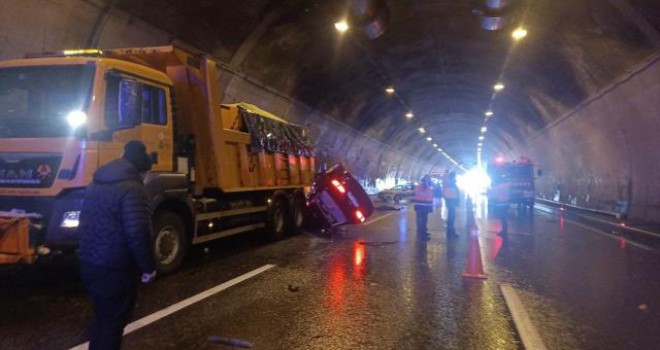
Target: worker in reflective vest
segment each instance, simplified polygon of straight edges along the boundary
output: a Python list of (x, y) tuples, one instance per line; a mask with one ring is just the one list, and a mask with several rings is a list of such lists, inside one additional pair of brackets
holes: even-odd
[(429, 175), (425, 175), (420, 182), (415, 188), (414, 193), (415, 194), (414, 201), (415, 205), (417, 234), (425, 238), (428, 238), (428, 232), (427, 228), (428, 216), (433, 210), (433, 187), (431, 179)]

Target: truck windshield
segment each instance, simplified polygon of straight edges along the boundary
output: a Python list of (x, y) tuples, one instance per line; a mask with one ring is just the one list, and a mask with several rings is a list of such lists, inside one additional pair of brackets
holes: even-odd
[(16, 138), (61, 137), (70, 136), (75, 128), (85, 121), (84, 112), (88, 106), (94, 73), (94, 66), (74, 65), (76, 66), (39, 66), (0, 68), (0, 138)]
[(504, 181), (518, 179), (529, 179), (533, 177), (533, 167), (530, 165), (505, 165), (503, 166), (496, 166), (492, 169), (490, 174), (491, 180), (495, 182), (499, 180)]

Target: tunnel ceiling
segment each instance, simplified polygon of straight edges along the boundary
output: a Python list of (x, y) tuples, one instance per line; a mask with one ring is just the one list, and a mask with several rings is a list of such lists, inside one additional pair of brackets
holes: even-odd
[[(657, 51), (660, 46), (660, 3), (656, 0), (526, 0), (419, 0), (279, 0), (110, 0), (111, 4), (171, 34), (173, 40), (181, 40), (207, 52), (293, 97), (348, 124), (366, 134), (420, 159), (446, 165), (448, 160), (433, 146), (433, 142), (459, 163), (467, 167), (476, 163), (477, 145), (482, 127), (487, 126), (483, 148), (484, 158), (524, 148), (526, 139)], [(342, 18), (348, 18), (350, 29), (343, 33), (336, 31), (333, 24)], [(523, 40), (515, 41), (510, 34), (518, 27), (524, 27), (529, 33)], [(492, 86), (499, 81), (506, 86), (496, 93)], [(385, 93), (388, 86), (394, 87), (395, 94)], [(493, 110), (493, 117), (484, 116), (487, 110)], [(415, 115), (411, 120), (405, 116), (408, 111)], [(427, 130), (425, 135), (420, 135), (419, 128)]]

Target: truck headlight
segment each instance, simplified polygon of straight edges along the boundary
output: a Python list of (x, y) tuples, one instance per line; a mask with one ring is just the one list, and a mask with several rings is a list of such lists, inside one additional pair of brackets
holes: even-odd
[(80, 211), (70, 211), (64, 213), (62, 223), (61, 221), (60, 227), (65, 228), (75, 228), (79, 226), (79, 219)]
[(86, 123), (87, 119), (87, 116), (85, 112), (78, 110), (74, 110), (70, 112), (67, 114), (66, 119), (72, 129), (74, 130)]

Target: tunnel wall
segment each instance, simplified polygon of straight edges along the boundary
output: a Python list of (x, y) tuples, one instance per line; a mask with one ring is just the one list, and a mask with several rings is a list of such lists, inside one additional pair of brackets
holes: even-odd
[(537, 181), (537, 192), (542, 197), (605, 211), (625, 213), (631, 218), (660, 222), (660, 115), (658, 111), (660, 100), (660, 53), (635, 67), (626, 74), (545, 128), (538, 134), (528, 139), (530, 154), (544, 173)]
[[(20, 58), (27, 54), (78, 48), (110, 48), (166, 45), (178, 42), (175, 37), (139, 20), (101, 0), (4, 0), (0, 14), (0, 59)], [(415, 159), (359, 132), (354, 129), (299, 102), (287, 97), (230, 67), (225, 66), (219, 83), (224, 94), (222, 100), (227, 103), (241, 101), (255, 104), (290, 121), (307, 126), (314, 140), (318, 163), (330, 165), (340, 161), (367, 185), (373, 185), (376, 178), (392, 177), (414, 180), (435, 169), (429, 164)]]

